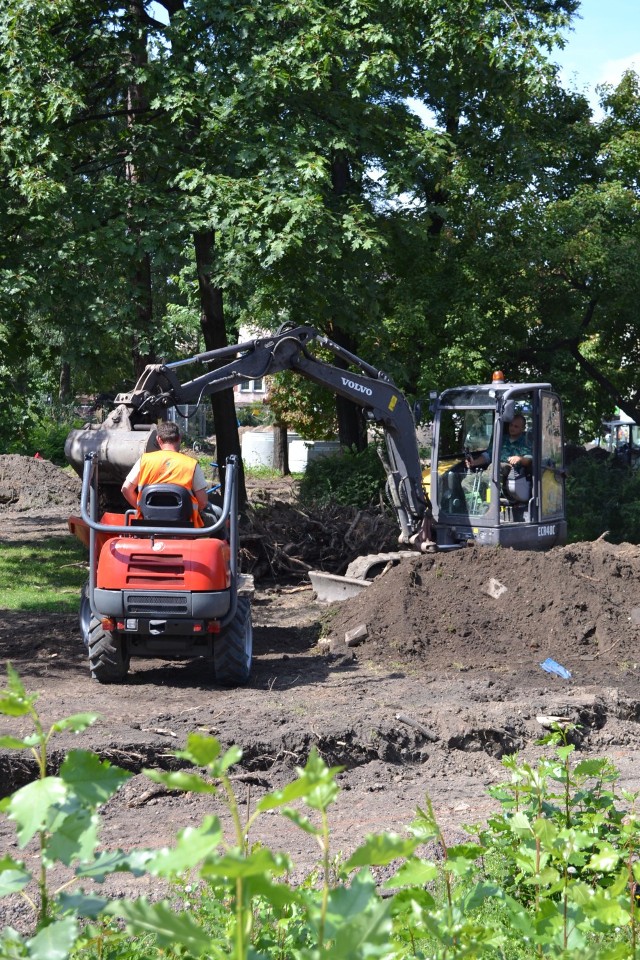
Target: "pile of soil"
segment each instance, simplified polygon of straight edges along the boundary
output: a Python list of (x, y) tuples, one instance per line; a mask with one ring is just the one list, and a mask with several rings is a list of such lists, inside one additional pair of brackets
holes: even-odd
[(633, 686), (638, 682), (632, 672), (639, 666), (640, 604), (637, 587), (640, 571), (640, 546), (628, 544), (615, 545), (598, 541), (558, 547), (544, 553), (482, 548), (472, 548), (411, 559), (390, 570), (357, 597), (341, 606), (331, 624), (331, 635), (337, 639), (358, 626), (366, 625), (368, 637), (358, 656), (389, 668), (394, 662), (428, 671), (495, 671), (523, 676), (533, 670), (540, 676), (540, 663), (550, 657), (565, 667), (582, 682), (597, 681), (603, 674), (625, 676), (630, 673)]
[(0, 455), (0, 516), (5, 517), (28, 513), (39, 514), (50, 512), (57, 515), (78, 510), (81, 487), (81, 481), (79, 477), (63, 470), (49, 461), (21, 455)]

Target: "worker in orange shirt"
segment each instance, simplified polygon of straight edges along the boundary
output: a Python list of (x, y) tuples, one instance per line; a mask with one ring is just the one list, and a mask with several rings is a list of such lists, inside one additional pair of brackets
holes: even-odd
[(195, 527), (203, 527), (204, 523), (200, 513), (208, 505), (207, 484), (202, 470), (197, 461), (179, 451), (180, 441), (180, 432), (176, 423), (169, 421), (164, 421), (157, 426), (157, 436), (158, 450), (145, 453), (140, 457), (127, 476), (121, 488), (123, 496), (130, 505), (137, 509), (139, 492), (147, 485), (161, 483), (175, 484), (186, 488), (190, 493), (193, 505), (193, 523)]

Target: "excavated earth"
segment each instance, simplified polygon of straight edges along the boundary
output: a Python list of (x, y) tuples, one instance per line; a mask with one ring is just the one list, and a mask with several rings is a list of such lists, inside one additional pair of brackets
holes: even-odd
[[(175, 756), (190, 731), (200, 730), (244, 751), (235, 781), (243, 809), (253, 806), (264, 791), (284, 785), (315, 746), (328, 763), (344, 767), (338, 778), (341, 790), (331, 816), (333, 852), (348, 854), (367, 832), (402, 829), (428, 794), (447, 836), (459, 838), (463, 824), (481, 822), (495, 806), (485, 789), (506, 777), (500, 758), (515, 752), (531, 761), (542, 754), (543, 717), (563, 717), (579, 725), (573, 739), (581, 756), (608, 756), (618, 767), (623, 787), (640, 790), (640, 653), (640, 546), (596, 541), (539, 553), (475, 548), (402, 560), (355, 598), (330, 607), (319, 605), (307, 580), (258, 581), (254, 606), (254, 669), (247, 689), (220, 689), (203, 662), (134, 661), (126, 684), (103, 687), (90, 679), (75, 615), (0, 611), (1, 658), (12, 661), (28, 689), (39, 694), (38, 706), (45, 723), (76, 712), (97, 711), (102, 720), (80, 737), (62, 734), (52, 742), (51, 767), (54, 771), (68, 748), (87, 748), (133, 772), (132, 778), (104, 809), (101, 841), (106, 848), (154, 847), (171, 842), (179, 828), (197, 824), (207, 812), (224, 813), (216, 798), (167, 793), (144, 777), (143, 767), (178, 767)], [(67, 513), (76, 510), (80, 483), (54, 465), (21, 457), (0, 457), (0, 544), (23, 542), (36, 547), (43, 535), (65, 535)], [(318, 860), (315, 841), (275, 813), (260, 820), (253, 836), (291, 854), (294, 879), (303, 877)], [(22, 753), (0, 750), (0, 782), (5, 794), (34, 777), (34, 767)], [(108, 882), (112, 894), (159, 893), (152, 881), (119, 875)], [(31, 849), (19, 854), (12, 823), (0, 821), (0, 852), (33, 858)], [(5, 921), (26, 929), (30, 916), (18, 899), (4, 902)], [(0, 717), (1, 733), (27, 734), (26, 720)], [(540, 667), (549, 657), (572, 674), (567, 679)], [(345, 633), (363, 635), (357, 647), (344, 644)]]

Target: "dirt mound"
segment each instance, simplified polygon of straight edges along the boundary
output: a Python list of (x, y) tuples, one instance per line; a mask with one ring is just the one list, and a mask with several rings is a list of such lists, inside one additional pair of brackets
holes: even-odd
[(18, 455), (0, 455), (0, 516), (10, 516), (27, 512), (40, 513), (49, 511), (57, 514), (78, 509), (82, 481), (76, 476), (66, 472), (49, 461)]
[(614, 545), (598, 541), (569, 545), (543, 553), (483, 548), (475, 548), (418, 557), (395, 567), (355, 599), (342, 604), (331, 624), (331, 633), (337, 640), (347, 631), (365, 623), (369, 636), (357, 657), (389, 667), (394, 663), (429, 671), (478, 669), (520, 674), (533, 670), (542, 678), (540, 663), (550, 656), (584, 681), (600, 677), (603, 670), (616, 674), (635, 670), (639, 659), (640, 611), (637, 586), (640, 569), (640, 546), (626, 544)]

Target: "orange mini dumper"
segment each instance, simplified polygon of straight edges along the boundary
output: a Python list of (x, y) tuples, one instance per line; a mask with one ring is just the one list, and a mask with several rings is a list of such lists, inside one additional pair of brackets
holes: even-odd
[(213, 661), (216, 682), (229, 686), (245, 684), (250, 676), (252, 653), (251, 599), (253, 591), (253, 579), (237, 572), (237, 459), (233, 457), (227, 462), (225, 495), (221, 507), (216, 507), (212, 525), (194, 529), (190, 519), (193, 504), (185, 488), (164, 484), (149, 485), (140, 492), (140, 520), (133, 509), (124, 513), (104, 512), (98, 519), (98, 458), (94, 452), (85, 457), (81, 498), (81, 516), (68, 519), (71, 532), (89, 548), (89, 579), (83, 591), (80, 610), (81, 633), (88, 653), (92, 677), (102, 683), (123, 682), (128, 672), (131, 657), (175, 659), (203, 657)]

